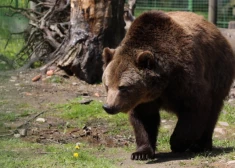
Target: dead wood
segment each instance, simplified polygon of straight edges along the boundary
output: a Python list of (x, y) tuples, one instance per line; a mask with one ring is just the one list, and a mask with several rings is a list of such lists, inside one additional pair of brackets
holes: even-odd
[[(31, 0), (29, 9), (16, 8), (11, 6), (3, 6), (3, 8), (9, 8), (12, 12), (8, 15), (13, 15), (16, 13), (20, 13), (30, 20), (28, 29), (25, 35), (26, 43), (20, 52), (16, 56), (17, 58), (15, 62), (22, 59), (26, 55), (28, 55), (27, 63), (22, 67), (24, 69), (29, 68), (34, 66), (35, 62), (39, 62), (43, 65), (40, 69), (45, 73), (50, 66), (56, 66), (71, 75), (75, 75), (79, 78), (89, 83), (93, 83), (101, 80), (102, 70), (102, 63), (101, 54), (104, 47), (109, 47), (113, 48), (117, 46), (124, 36), (125, 32), (124, 28), (125, 24), (123, 17), (124, 13), (124, 0)], [(133, 10), (133, 5), (129, 5), (132, 12)]]

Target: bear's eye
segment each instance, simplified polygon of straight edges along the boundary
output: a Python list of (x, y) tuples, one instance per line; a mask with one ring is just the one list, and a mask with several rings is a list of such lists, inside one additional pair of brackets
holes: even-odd
[(128, 91), (129, 87), (130, 86), (119, 86), (118, 89), (119, 91), (124, 92)]

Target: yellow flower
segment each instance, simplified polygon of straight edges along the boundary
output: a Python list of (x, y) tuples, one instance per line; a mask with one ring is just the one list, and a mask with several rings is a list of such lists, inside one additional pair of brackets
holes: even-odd
[(80, 149), (80, 146), (76, 145), (75, 148), (76, 149)]
[(76, 158), (80, 157), (79, 156), (79, 153), (75, 153), (72, 155)]

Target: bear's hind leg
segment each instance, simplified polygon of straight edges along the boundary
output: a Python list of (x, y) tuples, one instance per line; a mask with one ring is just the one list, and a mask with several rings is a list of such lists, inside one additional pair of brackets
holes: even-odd
[(223, 105), (223, 100), (218, 101), (214, 100), (213, 103), (211, 110), (210, 116), (207, 122), (206, 128), (200, 140), (197, 142), (198, 146), (200, 146), (203, 151), (208, 150), (212, 150), (212, 140), (214, 129), (216, 124), (221, 110)]
[(154, 103), (145, 103), (147, 104), (142, 104), (138, 106), (132, 111), (131, 111), (129, 115), (131, 124), (133, 126), (136, 139), (137, 148), (136, 152), (132, 153), (131, 158), (133, 160), (145, 160), (154, 158), (155, 152), (157, 134), (160, 121), (159, 109), (157, 107)]
[(210, 110), (210, 103), (207, 103), (209, 104), (203, 106), (203, 108), (197, 107), (186, 108), (181, 111), (181, 112), (178, 116), (178, 121), (174, 131), (170, 139), (171, 149), (174, 152), (183, 152), (187, 150), (194, 151), (192, 152), (197, 152), (201, 151), (202, 146), (200, 146), (201, 144), (197, 142), (199, 142), (206, 128), (206, 125), (209, 118)]

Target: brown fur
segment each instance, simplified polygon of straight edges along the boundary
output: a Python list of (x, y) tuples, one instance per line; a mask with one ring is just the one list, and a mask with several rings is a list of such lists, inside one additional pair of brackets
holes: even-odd
[(160, 121), (159, 110), (162, 108), (177, 114), (178, 122), (172, 135), (170, 141), (172, 151), (181, 152), (186, 150), (199, 151), (212, 148), (212, 134), (225, 98), (228, 93), (234, 77), (235, 71), (234, 65), (235, 61), (231, 47), (216, 27), (199, 16), (195, 14), (187, 12), (174, 12), (164, 13), (160, 11), (153, 11), (144, 13), (134, 21), (119, 47), (114, 50), (106, 48), (103, 53), (104, 67), (103, 82), (107, 90), (107, 101), (103, 108), (109, 113), (114, 114), (120, 112), (128, 112), (130, 120), (135, 132), (137, 147), (137, 151), (132, 154), (132, 159), (138, 160), (142, 160), (150, 158), (154, 156), (157, 134)]

